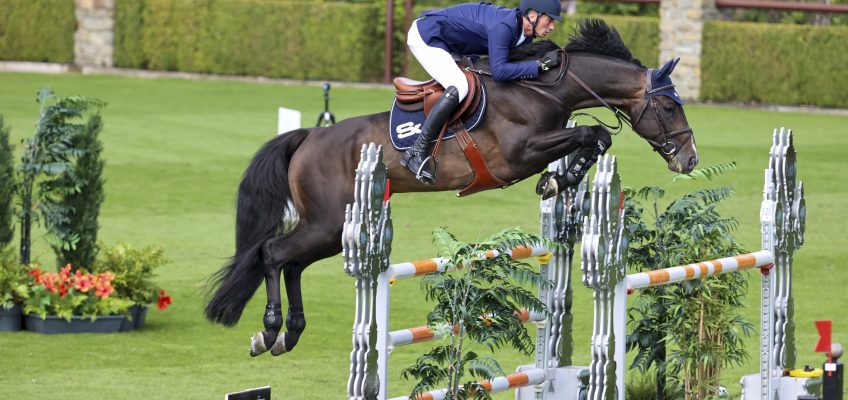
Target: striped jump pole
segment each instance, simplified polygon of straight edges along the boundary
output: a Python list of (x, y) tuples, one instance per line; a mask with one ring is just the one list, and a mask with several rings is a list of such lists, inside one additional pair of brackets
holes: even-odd
[[(534, 369), (529, 371), (513, 373), (502, 377), (497, 377), (491, 380), (479, 381), (478, 383), (484, 387), (490, 394), (498, 393), (527, 386), (540, 384), (546, 380), (546, 371), (543, 369)], [(443, 400), (447, 399), (447, 389), (432, 391), (422, 393), (416, 396), (416, 400)], [(404, 396), (391, 399), (392, 400), (408, 400), (410, 396)]]
[[(392, 331), (389, 334), (389, 352), (393, 347), (425, 342), (432, 340), (440, 339), (442, 334), (425, 325), (417, 327)], [(533, 322), (545, 321), (545, 315), (540, 313), (533, 312), (523, 309), (516, 312), (516, 316), (524, 323)], [(453, 330), (458, 331), (458, 326)]]
[(627, 275), (626, 280), (627, 293), (631, 295), (634, 290), (663, 285), (745, 270), (753, 268), (769, 269), (773, 266), (774, 256), (770, 251), (762, 250), (757, 252), (702, 262)]
[[(391, 280), (418, 277), (437, 272), (443, 272), (449, 260), (445, 258), (432, 258), (420, 260), (393, 264), (389, 267), (389, 275)], [(507, 255), (514, 259), (524, 259), (534, 257), (542, 256), (550, 254), (550, 250), (542, 246), (534, 246), (532, 247), (518, 247), (508, 251)], [(488, 259), (497, 257), (501, 254), (496, 250), (492, 250), (480, 255)]]

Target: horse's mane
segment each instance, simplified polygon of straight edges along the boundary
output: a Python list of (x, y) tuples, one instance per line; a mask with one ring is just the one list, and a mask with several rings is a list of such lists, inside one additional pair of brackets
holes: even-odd
[[(588, 53), (606, 56), (623, 60), (640, 67), (644, 67), (640, 61), (634, 57), (621, 38), (616, 29), (609, 26), (602, 19), (586, 18), (579, 21), (570, 36), (569, 41), (565, 47), (567, 53)], [(558, 49), (558, 45), (548, 40), (544, 40), (520, 46), (512, 50), (509, 57), (509, 61), (517, 61), (538, 58), (548, 51)]]

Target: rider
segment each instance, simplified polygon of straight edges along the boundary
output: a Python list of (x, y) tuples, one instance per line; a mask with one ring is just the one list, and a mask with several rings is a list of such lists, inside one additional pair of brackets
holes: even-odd
[(467, 3), (436, 10), (425, 11), (412, 24), (408, 34), (407, 44), (412, 53), (429, 75), (447, 89), (434, 105), (422, 126), (420, 135), (411, 148), (407, 150), (401, 163), (414, 173), (419, 180), (427, 184), (435, 183), (435, 170), (430, 155), (435, 142), (446, 122), (468, 93), (467, 81), (451, 54), (464, 55), (488, 55), (492, 77), (496, 82), (521, 79), (538, 79), (540, 69), (544, 71), (559, 65), (561, 61), (559, 51), (550, 51), (538, 60), (509, 63), (508, 58), (511, 49), (532, 41), (534, 37), (544, 37), (554, 30), (556, 21), (562, 21), (560, 0), (521, 0), (519, 9), (511, 9), (486, 3)]

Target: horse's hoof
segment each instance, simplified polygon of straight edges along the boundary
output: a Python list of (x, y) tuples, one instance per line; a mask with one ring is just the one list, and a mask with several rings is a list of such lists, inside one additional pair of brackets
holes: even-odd
[(276, 339), (270, 350), (273, 356), (278, 356), (287, 352), (288, 352), (285, 345), (285, 339), (286, 333), (281, 333)]
[(251, 338), (250, 351), (250, 355), (253, 357), (260, 355), (268, 350), (265, 343), (263, 332), (258, 332)]
[(559, 192), (558, 188), (558, 184), (556, 180), (554, 175), (552, 175), (544, 182), (544, 186), (541, 189), (539, 194), (542, 196), (542, 200), (546, 200), (556, 196)]

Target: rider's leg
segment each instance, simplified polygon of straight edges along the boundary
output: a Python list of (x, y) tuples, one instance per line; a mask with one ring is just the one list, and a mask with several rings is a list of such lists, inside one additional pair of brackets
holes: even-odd
[(442, 97), (437, 101), (422, 125), (420, 135), (411, 148), (407, 150), (401, 163), (411, 171), (416, 174), (416, 178), (427, 184), (433, 184), (435, 180), (435, 170), (433, 162), (429, 162), (430, 154), (437, 138), (448, 119), (455, 111), (468, 92), (466, 77), (455, 63), (452, 56), (446, 51), (440, 48), (427, 45), (420, 36), (417, 27), (417, 20), (412, 25), (408, 35), (407, 43), (412, 53), (427, 72), (446, 89)]

